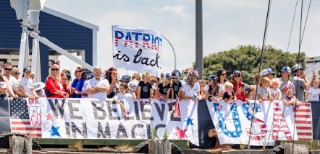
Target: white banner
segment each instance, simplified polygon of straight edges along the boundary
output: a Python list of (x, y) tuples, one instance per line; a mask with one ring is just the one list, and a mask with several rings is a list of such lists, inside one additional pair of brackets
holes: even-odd
[(161, 71), (161, 64), (162, 37), (159, 32), (143, 28), (129, 27), (125, 27), (113, 25), (112, 28), (113, 34), (112, 38), (113, 42), (113, 61), (114, 67), (121, 68), (141, 72), (148, 72), (156, 76), (160, 75)]
[[(249, 103), (238, 101), (234, 103), (225, 103), (223, 100), (218, 103), (207, 101), (208, 108), (217, 131), (220, 143), (221, 144), (246, 144), (262, 146), (262, 145), (269, 146), (273, 146), (276, 140), (312, 140), (312, 126), (311, 109), (310, 104), (301, 104), (297, 106), (290, 105), (286, 107), (282, 101), (266, 102), (258, 103), (258, 100), (254, 106), (254, 100)], [(249, 137), (251, 138), (249, 144)]]
[(158, 138), (163, 138), (166, 130), (167, 130), (169, 139), (189, 139), (194, 145), (199, 145), (198, 130), (198, 116), (197, 111), (198, 103), (191, 101), (181, 101), (180, 106), (181, 116), (177, 116), (174, 108), (176, 101), (161, 102), (155, 99), (149, 103), (144, 99), (145, 104), (138, 101), (128, 100), (122, 100), (126, 107), (125, 111), (121, 110), (119, 104), (115, 104), (111, 99), (103, 102), (93, 99), (40, 99), (41, 105), (41, 124), (42, 138), (72, 138), (99, 139), (110, 138), (115, 139), (119, 138), (126, 139), (150, 139), (152, 132), (155, 132)]

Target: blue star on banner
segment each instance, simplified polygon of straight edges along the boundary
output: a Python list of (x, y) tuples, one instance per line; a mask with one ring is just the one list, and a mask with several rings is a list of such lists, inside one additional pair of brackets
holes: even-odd
[(56, 127), (52, 126), (51, 129), (51, 135), (52, 137), (56, 135), (57, 136), (61, 137), (59, 131), (58, 132), (59, 127)]
[(193, 121), (193, 118), (192, 120), (189, 116), (186, 121), (187, 121), (187, 126), (192, 125), (194, 125), (192, 121)]

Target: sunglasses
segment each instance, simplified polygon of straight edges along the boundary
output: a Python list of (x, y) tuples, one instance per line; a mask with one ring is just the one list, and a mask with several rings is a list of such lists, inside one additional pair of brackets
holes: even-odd
[(55, 69), (54, 68), (50, 70), (55, 71), (59, 71), (58, 67), (57, 69)]
[(11, 68), (4, 68), (4, 70), (11, 71), (13, 69)]
[(20, 72), (16, 72), (15, 75), (20, 75)]
[(241, 77), (241, 76), (237, 74), (238, 75), (234, 75), (234, 77)]

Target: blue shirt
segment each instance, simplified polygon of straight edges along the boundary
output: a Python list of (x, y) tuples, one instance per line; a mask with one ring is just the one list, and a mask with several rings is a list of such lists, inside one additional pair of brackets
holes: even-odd
[[(77, 90), (81, 92), (84, 85), (84, 83), (86, 80), (85, 78), (81, 78), (79, 81), (77, 78), (75, 78), (72, 83), (71, 86), (71, 88), (75, 88)], [(82, 95), (80, 94), (74, 94), (69, 98), (82, 98)]]

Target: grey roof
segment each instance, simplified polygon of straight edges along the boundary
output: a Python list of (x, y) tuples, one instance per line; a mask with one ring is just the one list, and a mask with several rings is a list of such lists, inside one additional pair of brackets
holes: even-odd
[(97, 31), (99, 31), (99, 27), (95, 25), (85, 21), (79, 19), (65, 14), (54, 10), (46, 7), (44, 7), (44, 9), (42, 11), (47, 13), (58, 17), (69, 21), (77, 24), (91, 29)]

